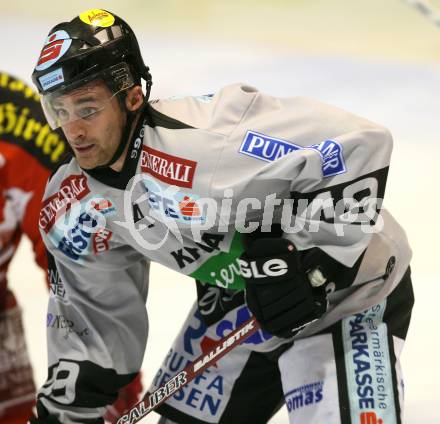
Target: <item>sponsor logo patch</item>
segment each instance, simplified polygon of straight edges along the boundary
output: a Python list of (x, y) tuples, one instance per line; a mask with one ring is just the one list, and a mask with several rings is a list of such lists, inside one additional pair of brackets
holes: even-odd
[(74, 260), (78, 260), (82, 254), (83, 255), (89, 251), (90, 240), (93, 235), (102, 230), (99, 226), (98, 220), (93, 216), (86, 212), (80, 214), (74, 227), (67, 231), (58, 243), (58, 250), (59, 250), (68, 257)]
[(116, 210), (111, 201), (107, 199), (101, 198), (103, 199), (93, 200), (90, 202), (90, 206), (97, 211), (105, 215), (107, 214), (111, 214), (116, 212)]
[[(229, 317), (232, 320), (221, 320), (222, 325), (215, 330), (218, 336), (210, 337), (206, 334), (207, 328), (197, 308), (193, 316), (183, 329), (183, 339), (178, 341), (178, 347), (173, 347), (167, 355), (162, 366), (153, 380), (154, 387), (158, 387), (166, 383), (170, 378), (196, 358), (203, 352), (205, 356), (193, 364), (195, 370), (209, 363), (209, 367), (205, 370), (185, 387), (174, 395), (171, 402), (186, 414), (201, 419), (208, 417), (218, 420), (223, 412), (226, 405), (230, 398), (232, 388), (228, 381), (238, 377), (242, 369), (242, 359), (235, 362), (237, 365), (227, 367), (228, 379), (224, 375), (224, 368), (220, 367), (216, 368), (215, 358), (219, 353), (220, 345), (212, 352), (213, 345), (218, 343), (218, 338), (226, 337), (233, 330), (240, 326), (251, 317), (247, 307), (242, 307), (237, 314), (233, 311)], [(243, 343), (261, 343), (254, 338), (261, 340), (261, 330), (249, 337)], [(228, 338), (223, 346), (233, 342), (232, 338)], [(248, 326), (243, 329), (244, 333), (252, 328)]]
[[(184, 350), (191, 355), (196, 355), (199, 349), (194, 347), (200, 347), (201, 352), (205, 352), (217, 341), (207, 335), (207, 327), (204, 322), (203, 318), (198, 309), (193, 316), (194, 318), (191, 325), (188, 325), (184, 331), (183, 342)], [(243, 305), (227, 313), (224, 318), (217, 323), (211, 326), (214, 330), (216, 335), (219, 339), (224, 337), (231, 332), (235, 330), (251, 318), (251, 314), (247, 306)], [(258, 345), (272, 338), (272, 335), (261, 329), (243, 341), (243, 344)]]
[(80, 256), (88, 254), (91, 250), (96, 254), (109, 250), (109, 242), (113, 233), (105, 227), (106, 223), (105, 216), (116, 214), (116, 208), (114, 208), (110, 200), (102, 198), (96, 198), (77, 206), (71, 215), (79, 213), (78, 218), (70, 217), (69, 221), (73, 227), (68, 227), (57, 234), (57, 229), (50, 235), (60, 251), (73, 260), (80, 260)]
[(342, 147), (336, 140), (326, 140), (320, 143), (305, 147), (300, 146), (288, 141), (266, 135), (253, 131), (247, 131), (239, 150), (240, 153), (268, 162), (272, 162), (283, 157), (288, 154), (295, 151), (307, 149), (311, 149), (317, 151), (320, 155), (322, 159), (322, 171), (325, 178), (346, 172), (346, 169), (343, 157)]
[(59, 191), (44, 201), (40, 215), (39, 226), (47, 233), (50, 240), (57, 249), (72, 260), (83, 262), (82, 256), (91, 253), (97, 254), (109, 250), (113, 233), (106, 228), (106, 218), (116, 214), (116, 208), (111, 200), (98, 195), (86, 200), (90, 190), (87, 184), (87, 178), (83, 175), (71, 175), (61, 183)]
[(345, 360), (350, 406), (351, 419), (353, 423), (370, 424), (397, 423), (394, 400), (394, 395), (392, 379), (392, 371), (389, 354), (387, 327), (383, 320), (386, 302), (385, 301), (353, 316), (345, 318), (342, 322), (343, 330), (343, 341), (345, 353)]
[[(219, 418), (223, 412), (225, 404), (230, 395), (230, 388), (221, 374), (212, 372), (210, 368), (208, 368), (185, 387), (175, 393), (172, 399), (173, 404), (178, 403), (180, 410), (188, 415), (202, 418), (208, 416), (212, 418)], [(164, 362), (155, 377), (153, 383), (155, 387), (166, 385), (174, 380), (177, 370), (181, 369), (189, 360), (178, 351), (171, 349)], [(185, 371), (180, 371), (176, 377), (181, 375)], [(176, 388), (180, 388), (179, 384)], [(153, 398), (153, 405), (155, 400)]]
[(374, 412), (362, 412), (360, 418), (360, 424), (384, 424), (384, 421), (380, 418), (378, 418), (376, 413)]
[(275, 258), (267, 261), (261, 264), (256, 261), (252, 261), (248, 262), (240, 258), (238, 261), (240, 265), (240, 273), (242, 277), (246, 278), (250, 278), (259, 279), (264, 278), (277, 277), (286, 274), (288, 271), (288, 267), (287, 263), (283, 260), (279, 258)]
[(40, 212), (39, 223), (40, 227), (47, 233), (50, 231), (57, 218), (64, 214), (69, 208), (72, 202), (76, 200), (79, 201), (91, 192), (87, 183), (87, 179), (85, 175), (81, 174), (82, 175), (72, 175), (62, 181), (59, 191), (52, 195), (44, 201)]
[[(241, 274), (240, 257), (243, 252), (242, 239), (241, 235), (238, 231), (234, 236), (229, 251), (222, 251), (203, 262), (199, 268), (190, 274), (190, 276), (201, 281), (223, 288), (238, 290), (244, 289), (245, 285)], [(179, 267), (185, 266), (185, 262), (188, 262), (189, 255), (185, 254), (184, 256), (179, 256)], [(188, 249), (188, 253), (192, 250)]]
[(147, 146), (143, 146), (141, 160), (141, 170), (168, 184), (188, 188), (192, 188), (194, 174), (197, 166), (197, 162), (171, 155), (152, 148)]
[(49, 312), (47, 315), (46, 327), (55, 329), (60, 330), (64, 330), (65, 332), (64, 338), (67, 339), (71, 333), (74, 333), (81, 337), (89, 335), (89, 328), (85, 327), (83, 329), (79, 330), (75, 327), (75, 323), (64, 315), (60, 314), (55, 315)]
[(66, 297), (66, 292), (62, 281), (57, 270), (48, 269), (48, 275), (50, 295), (51, 296), (63, 303), (68, 303)]
[(110, 230), (103, 228), (98, 231), (98, 232), (93, 234), (92, 238), (92, 242), (93, 252), (96, 254), (109, 250), (109, 241), (111, 238), (113, 233)]
[(332, 176), (346, 172), (344, 160), (342, 154), (342, 147), (337, 141), (333, 140), (326, 140), (321, 143), (310, 146), (309, 148), (315, 150), (320, 153), (323, 163), (322, 168), (324, 177)]
[(84, 12), (79, 15), (80, 19), (85, 23), (97, 27), (107, 27), (112, 26), (115, 21), (114, 16), (108, 12), (100, 9), (91, 9)]
[(174, 219), (180, 222), (186, 223), (197, 222), (205, 222), (206, 218), (202, 213), (198, 205), (197, 200), (199, 196), (195, 194), (175, 192), (174, 190), (171, 190), (164, 187), (150, 178), (144, 178), (143, 182), (147, 195), (147, 200), (150, 210), (150, 215), (159, 219), (164, 218)]
[(289, 142), (252, 131), (248, 131), (240, 148), (239, 152), (268, 162), (274, 161), (294, 151), (302, 149), (302, 147)]
[(323, 389), (324, 381), (319, 381), (310, 384), (306, 384), (296, 388), (288, 392), (285, 396), (287, 408), (289, 413), (296, 410), (312, 405), (319, 403), (323, 398)]
[(205, 232), (201, 237), (201, 242), (196, 242), (197, 247), (191, 246), (182, 246), (182, 248), (175, 251), (169, 252), (176, 262), (180, 269), (184, 269), (186, 265), (191, 264), (199, 260), (211, 256), (219, 254), (221, 248), (220, 244), (223, 240), (225, 236), (221, 234), (217, 234)]
[(179, 208), (181, 215), (185, 218), (191, 218), (200, 217), (201, 215), (200, 209), (194, 199), (189, 196), (185, 195), (181, 201), (179, 203)]
[(37, 63), (36, 70), (39, 71), (45, 70), (58, 61), (68, 50), (72, 42), (71, 38), (67, 32), (63, 30), (58, 30), (48, 36), (46, 40)]
[(63, 68), (59, 68), (47, 74), (46, 74), (39, 78), (40, 83), (43, 89), (46, 90), (56, 85), (60, 84), (65, 81), (64, 80), (64, 75), (62, 69)]

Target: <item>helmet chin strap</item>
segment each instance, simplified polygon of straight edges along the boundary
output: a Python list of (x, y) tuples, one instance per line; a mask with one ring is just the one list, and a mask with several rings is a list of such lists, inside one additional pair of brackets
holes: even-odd
[(97, 166), (93, 168), (93, 170), (107, 168), (114, 164), (122, 155), (126, 146), (129, 142), (129, 138), (133, 123), (136, 116), (136, 113), (131, 112), (127, 110), (127, 118), (125, 126), (118, 146), (114, 154), (110, 160), (106, 164)]

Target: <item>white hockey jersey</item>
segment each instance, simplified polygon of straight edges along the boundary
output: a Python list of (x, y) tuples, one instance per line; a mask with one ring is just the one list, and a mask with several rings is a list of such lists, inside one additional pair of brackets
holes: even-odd
[[(205, 282), (230, 289), (242, 290), (243, 284), (237, 260), (242, 251), (241, 233), (258, 228), (269, 230), (272, 223), (281, 224), (285, 234), (301, 252), (317, 247), (346, 270), (356, 266), (352, 281), (334, 281), (328, 312), (301, 333), (300, 338), (315, 333), (345, 316), (372, 306), (388, 295), (400, 280), (409, 265), (411, 253), (403, 230), (381, 206), (392, 149), (392, 139), (387, 129), (339, 109), (305, 98), (273, 98), (245, 85), (235, 84), (224, 88), (214, 95), (153, 101), (146, 106), (133, 135), (123, 169), (120, 173), (107, 169), (83, 171), (74, 159), (59, 169), (47, 186), (40, 217), (40, 229), (48, 249), (55, 259), (49, 275), (53, 286), (48, 313), (49, 380), (40, 391), (40, 401), (64, 422), (75, 422), (99, 416), (118, 388), (127, 383), (140, 368), (148, 333), (148, 323), (145, 305), (148, 289), (148, 263), (154, 261)], [(164, 313), (174, 300), (171, 295), (164, 302)], [(282, 341), (275, 338), (265, 349), (273, 348)]]

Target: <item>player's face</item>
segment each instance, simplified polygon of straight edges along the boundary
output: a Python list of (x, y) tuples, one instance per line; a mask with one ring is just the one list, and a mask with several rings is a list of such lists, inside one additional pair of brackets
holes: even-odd
[(94, 81), (56, 99), (53, 106), (61, 123), (62, 128), (80, 166), (85, 169), (90, 169), (108, 163), (115, 153), (121, 139), (126, 120), (126, 113), (122, 111), (118, 100), (102, 81)]

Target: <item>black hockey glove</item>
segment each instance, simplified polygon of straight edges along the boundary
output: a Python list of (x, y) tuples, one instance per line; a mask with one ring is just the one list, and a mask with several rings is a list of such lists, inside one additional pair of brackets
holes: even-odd
[(327, 304), (324, 280), (319, 272), (315, 278), (313, 288), (310, 280), (311, 276), (306, 269), (302, 269), (299, 254), (290, 241), (280, 238), (260, 238), (254, 239), (248, 238), (245, 243), (245, 250), (240, 259), (241, 275), (245, 281), (247, 305), (264, 330), (276, 336), (287, 338), (292, 337), (308, 324), (322, 316), (327, 308)]

